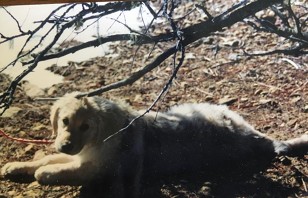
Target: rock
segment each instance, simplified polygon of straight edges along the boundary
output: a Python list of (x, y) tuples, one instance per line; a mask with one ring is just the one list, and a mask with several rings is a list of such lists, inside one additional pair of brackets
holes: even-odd
[(30, 83), (27, 81), (23, 81), (22, 86), (23, 89), (29, 97), (34, 98), (34, 97), (43, 96), (44, 94), (44, 93), (43, 89), (42, 89), (35, 85)]
[[(21, 108), (17, 107), (9, 107), (11, 108), (7, 109), (1, 117), (5, 117), (9, 118), (13, 117), (21, 110), (22, 110)], [(0, 108), (0, 111), (2, 111), (2, 108)]]

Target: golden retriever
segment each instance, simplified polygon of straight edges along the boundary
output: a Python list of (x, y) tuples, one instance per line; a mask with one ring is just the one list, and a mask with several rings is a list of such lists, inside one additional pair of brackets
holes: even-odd
[[(277, 141), (257, 131), (240, 116), (223, 105), (215, 105), (206, 103), (196, 104), (185, 104), (173, 107), (165, 113), (156, 113), (150, 112), (131, 123), (141, 113), (132, 109), (128, 105), (115, 103), (99, 97), (88, 97), (77, 99), (75, 94), (68, 94), (56, 102), (51, 109), (51, 122), (54, 132), (57, 136), (55, 142), (55, 147), (59, 154), (49, 155), (39, 160), (28, 162), (14, 162), (6, 164), (1, 171), (2, 175), (8, 176), (24, 174), (33, 175), (39, 183), (49, 185), (87, 185), (96, 180), (101, 181), (106, 185), (99, 187), (106, 189), (106, 194), (111, 197), (139, 197), (141, 193), (141, 185), (145, 179), (178, 174), (190, 174), (204, 172), (218, 172), (222, 174), (250, 174), (267, 167), (275, 156), (280, 155), (296, 156), (306, 154), (308, 150), (308, 135), (285, 141)], [(108, 137), (122, 129), (126, 129), (106, 141)]]

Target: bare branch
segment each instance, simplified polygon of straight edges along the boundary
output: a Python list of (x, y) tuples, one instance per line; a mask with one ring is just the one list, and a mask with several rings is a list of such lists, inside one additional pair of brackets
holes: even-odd
[(147, 65), (142, 69), (134, 73), (129, 77), (126, 79), (124, 79), (115, 83), (102, 87), (90, 92), (80, 94), (78, 97), (91, 96), (98, 95), (104, 92), (114, 89), (124, 86), (129, 85), (133, 83), (139, 79), (147, 73), (151, 71), (159, 65), (165, 60), (169, 57), (176, 52), (177, 49), (176, 46), (170, 48), (160, 55), (151, 63)]
[[(74, 53), (80, 50), (90, 47), (96, 47), (109, 42), (120, 41), (131, 40), (131, 35), (129, 34), (120, 34), (118, 35), (113, 35), (105, 37), (101, 37), (81, 44), (73, 47), (71, 47), (57, 53), (47, 54), (43, 56), (40, 60), (41, 61), (50, 60), (50, 59), (62, 57), (68, 54)], [(31, 61), (23, 62), (22, 61), (23, 65), (26, 65), (34, 63), (35, 60), (29, 60)]]
[[(138, 45), (137, 52), (141, 45), (152, 43), (155, 47), (157, 43), (175, 41), (174, 46), (157, 56), (152, 62), (130, 76), (126, 79), (120, 81), (80, 95), (80, 96), (93, 96), (107, 91), (134, 83), (144, 75), (151, 71), (173, 54), (175, 56), (179, 50), (183, 53), (186, 46), (200, 39), (230, 26), (258, 12), (276, 4), (282, 4), (284, 0), (245, 0), (236, 4), (224, 12), (215, 16), (210, 15), (206, 9), (196, 5), (196, 7), (203, 9), (208, 17), (206, 21), (200, 22), (181, 29), (176, 24), (180, 21), (175, 21), (173, 17), (176, 7), (176, 1), (172, 0), (164, 0), (163, 5), (156, 13), (147, 2), (125, 2), (109, 3), (104, 5), (90, 4), (82, 4), (82, 10), (76, 15), (71, 16), (67, 15), (68, 10), (79, 4), (68, 4), (61, 7), (67, 11), (58, 17), (56, 14), (57, 10), (53, 11), (41, 24), (38, 28), (25, 34), (28, 38), (22, 49), (15, 60), (9, 65), (14, 64), (22, 58), (30, 54), (34, 55), (32, 59), (22, 63), (30, 66), (14, 79), (9, 87), (0, 97), (0, 104), (4, 107), (8, 107), (12, 101), (15, 90), (18, 82), (36, 67), (38, 63), (42, 61), (61, 57), (88, 47), (95, 47), (108, 42), (121, 41), (133, 41), (133, 44)], [(141, 33), (132, 29), (123, 23), (132, 33), (128, 34), (120, 34), (100, 37), (73, 47), (68, 48), (56, 53), (49, 52), (55, 45), (64, 31), (87, 21), (91, 22), (96, 21), (102, 17), (118, 11), (130, 10), (135, 6), (139, 6), (144, 4), (154, 18), (149, 25), (144, 24), (145, 31)], [(307, 38), (304, 33), (301, 32), (303, 28), (289, 4), (289, 12), (297, 27), (297, 33), (288, 29), (280, 29), (265, 19), (254, 18), (257, 21), (249, 23), (256, 28), (263, 31), (269, 31), (281, 36), (285, 37), (296, 43), (301, 43), (300, 47), (293, 45), (294, 47), (283, 52), (293, 54), (300, 53), (304, 53), (308, 43)], [(52, 27), (49, 32), (57, 28), (57, 32), (54, 38), (43, 50), (36, 54), (33, 53), (37, 48), (33, 48), (28, 52), (23, 54), (22, 51), (36, 32), (42, 28), (46, 23), (51, 23)], [(172, 31), (158, 34), (158, 35), (151, 34), (149, 30), (155, 20), (160, 17), (167, 19), (169, 25)], [(276, 8), (275, 12), (281, 19), (285, 20), (284, 25), (290, 25), (286, 19), (291, 16), (285, 16), (285, 13)], [(168, 88), (176, 74), (175, 72), (169, 81), (166, 85)], [(5, 39), (4, 43), (17, 37), (2, 37)], [(174, 58), (174, 71), (178, 70), (181, 64), (175, 64)], [(41, 43), (47, 35), (44, 35), (39, 42)], [(180, 57), (184, 58), (184, 54)]]
[(301, 26), (299, 20), (294, 13), (292, 8), (291, 6), (291, 2), (292, 1), (288, 0), (287, 7), (287, 9), (290, 14), (290, 15), (293, 19), (295, 23), (295, 30), (296, 34), (297, 34), (301, 37), (303, 36), (301, 32)]

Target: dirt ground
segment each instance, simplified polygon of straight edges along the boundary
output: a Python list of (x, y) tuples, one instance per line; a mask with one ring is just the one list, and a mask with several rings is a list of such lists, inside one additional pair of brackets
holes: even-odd
[[(270, 34), (257, 32), (243, 23), (237, 23), (229, 29), (214, 34), (198, 41), (187, 47), (185, 61), (167, 95), (155, 106), (153, 110), (163, 111), (174, 105), (189, 102), (208, 102), (228, 105), (231, 109), (239, 113), (254, 126), (263, 133), (280, 140), (284, 140), (295, 137), (308, 132), (308, 56), (304, 55), (296, 57), (281, 55), (259, 56), (243, 56), (242, 48), (251, 52), (256, 51), (269, 50), (279, 47), (284, 47), (284, 40)], [(47, 89), (38, 91), (33, 95), (29, 94), (28, 86), (36, 90), (35, 86), (25, 83), (21, 83), (16, 93), (14, 102), (11, 109), (0, 119), (0, 128), (15, 137), (34, 139), (46, 139), (51, 137), (51, 128), (49, 122), (49, 109), (53, 102), (44, 100), (37, 100), (37, 98), (59, 97), (68, 92), (75, 91), (88, 91), (128, 77), (133, 72), (141, 68), (153, 60), (157, 54), (168, 48), (171, 44), (158, 44), (154, 51), (149, 55), (153, 45), (142, 46), (136, 53), (137, 47), (125, 42), (121, 42), (110, 46), (112, 52), (102, 57), (98, 57), (82, 62), (70, 62), (66, 65), (51, 65), (48, 70), (65, 77), (63, 83), (55, 85)], [(204, 178), (200, 179), (184, 178), (167, 178), (146, 189), (145, 197), (307, 197), (308, 174), (307, 155), (302, 158), (280, 157), (273, 160), (272, 165), (266, 170), (244, 180), (225, 180), (218, 182)], [(132, 105), (136, 109), (144, 109), (150, 106), (167, 81), (173, 69), (172, 60), (167, 61), (132, 85), (104, 93), (102, 96), (111, 99), (121, 99)], [(80, 187), (60, 186), (41, 186), (37, 182), (23, 183), (9, 181), (0, 176), (0, 197), (79, 197)], [(0, 136), (0, 167), (11, 161), (22, 161), (32, 159), (34, 155), (38, 156), (54, 152), (52, 146), (47, 145), (27, 144), (18, 143)], [(10, 79), (1, 73), (0, 78), (0, 87), (6, 87)], [(199, 14), (192, 13), (183, 23), (187, 25), (192, 18), (200, 18)], [(291, 60), (302, 67), (296, 68), (286, 60)]]

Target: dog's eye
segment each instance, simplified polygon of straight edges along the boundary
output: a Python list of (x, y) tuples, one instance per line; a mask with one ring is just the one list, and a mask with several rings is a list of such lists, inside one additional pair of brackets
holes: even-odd
[(69, 123), (69, 119), (68, 118), (64, 118), (62, 121), (65, 126), (67, 126)]
[(84, 131), (88, 130), (89, 126), (88, 124), (84, 123), (81, 125), (80, 125), (79, 129), (82, 131)]

